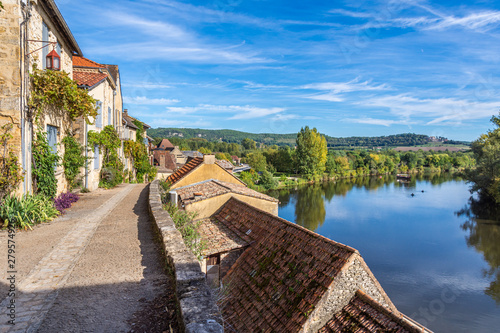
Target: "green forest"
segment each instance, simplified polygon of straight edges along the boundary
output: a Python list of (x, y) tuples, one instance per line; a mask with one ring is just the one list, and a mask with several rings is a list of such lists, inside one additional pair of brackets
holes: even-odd
[[(191, 129), (189, 128), (157, 128), (148, 130), (148, 135), (154, 138), (175, 138), (190, 139), (195, 138), (204, 139), (210, 142), (241, 143), (246, 138), (253, 140), (259, 145), (295, 146), (297, 133), (286, 134), (264, 133), (250, 133), (224, 129), (224, 130)], [(425, 145), (432, 142), (431, 138), (427, 135), (407, 133), (394, 135), (373, 137), (351, 137), (339, 138), (324, 135), (329, 148), (340, 149), (365, 148), (382, 147), (413, 146)], [(450, 140), (440, 137), (438, 142), (450, 145), (469, 145), (466, 142)]]

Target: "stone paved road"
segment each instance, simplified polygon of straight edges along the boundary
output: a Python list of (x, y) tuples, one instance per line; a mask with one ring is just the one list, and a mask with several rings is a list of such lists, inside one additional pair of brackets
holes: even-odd
[[(36, 233), (45, 228), (52, 228), (57, 232), (63, 231), (67, 233), (49, 238), (54, 244), (17, 285), (19, 292), (16, 298), (16, 326), (6, 325), (7, 318), (7, 299), (2, 302), (0, 310), (0, 332), (125, 332), (133, 330), (134, 324), (132, 318), (156, 298), (166, 292), (170, 281), (164, 270), (162, 257), (154, 240), (153, 226), (149, 218), (147, 207), (147, 187), (143, 185), (123, 185), (109, 193), (96, 195), (88, 194), (84, 195), (85, 208), (78, 202), (73, 211), (50, 224), (23, 234), (16, 242), (22, 242), (24, 251), (37, 252), (36, 248), (30, 248), (30, 235), (35, 238)], [(70, 228), (63, 229), (57, 224), (69, 224)], [(50, 231), (43, 231), (50, 237)]]

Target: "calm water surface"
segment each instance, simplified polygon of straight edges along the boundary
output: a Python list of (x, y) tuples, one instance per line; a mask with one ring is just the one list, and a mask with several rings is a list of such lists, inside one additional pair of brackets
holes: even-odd
[(296, 223), (338, 242), (354, 247), (361, 253), (368, 265), (398, 309), (436, 332), (500, 332), (500, 225), (497, 211), (469, 200), (468, 185), (462, 180), (446, 174), (418, 177), (407, 183), (400, 183), (392, 176), (332, 182), (278, 191), (271, 194), (280, 199), (279, 216)]

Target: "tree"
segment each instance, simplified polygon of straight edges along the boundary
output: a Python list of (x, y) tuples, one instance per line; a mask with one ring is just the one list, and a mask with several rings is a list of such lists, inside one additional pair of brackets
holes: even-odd
[(256, 142), (254, 140), (247, 138), (246, 138), (242, 140), (242, 143), (241, 143), (244, 148), (244, 149), (251, 150), (255, 150), (256, 148)]
[(255, 151), (257, 152), (249, 153), (246, 158), (246, 163), (248, 163), (252, 168), (258, 172), (262, 172), (266, 170), (266, 168), (267, 164), (266, 159), (260, 151)]
[(259, 184), (263, 186), (266, 190), (273, 189), (275, 189), (278, 185), (278, 181), (273, 177), (272, 173), (268, 171), (264, 171), (262, 174), (261, 178), (260, 176)]
[(498, 127), (495, 129), (490, 131), (486, 134), (482, 134), (476, 141), (472, 142), (471, 146), (476, 162), (476, 169), (466, 172), (466, 178), (472, 183), (471, 192), (478, 192), (481, 196), (491, 199), (498, 204), (500, 203), (500, 117), (494, 116), (490, 120)]
[(311, 176), (324, 173), (325, 165), (327, 158), (327, 145), (325, 137), (318, 133), (315, 127), (311, 131), (307, 125), (306, 127), (301, 129), (297, 136), (296, 142), (297, 146), (297, 161), (299, 172), (310, 177)]

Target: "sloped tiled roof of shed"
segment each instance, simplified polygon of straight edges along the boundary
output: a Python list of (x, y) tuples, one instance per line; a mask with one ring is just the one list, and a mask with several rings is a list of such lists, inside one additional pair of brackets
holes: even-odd
[[(182, 187), (175, 190), (177, 193), (180, 199), (185, 205), (210, 198), (228, 193), (234, 193), (256, 198), (273, 202), (278, 202), (278, 199), (269, 196), (251, 189), (243, 185), (235, 184), (214, 179), (205, 181)], [(200, 193), (201, 195), (195, 197), (195, 193)]]
[(203, 163), (203, 158), (198, 157), (191, 160), (191, 161), (187, 163), (167, 178), (167, 182), (170, 182), (170, 184), (174, 184), (196, 168), (197, 167)]
[(402, 319), (400, 314), (396, 314), (390, 311), (360, 290), (358, 290), (355, 295), (347, 305), (342, 310), (335, 314), (329, 322), (317, 332), (321, 333), (342, 332), (390, 332), (405, 333), (422, 332), (423, 327), (419, 328)]
[(235, 330), (243, 332), (271, 331), (282, 332), (298, 332), (307, 320), (307, 315), (313, 310), (335, 278), (356, 250), (321, 236), (302, 227), (253, 207), (232, 197), (212, 218), (223, 224), (236, 234), (241, 235), (250, 245), (232, 267), (223, 280), (228, 290), (227, 300), (222, 306), (223, 315)]
[(203, 255), (207, 256), (208, 255), (225, 252), (244, 247), (248, 245), (248, 238), (243, 234), (231, 230), (223, 223), (218, 222), (216, 219), (210, 218), (202, 221), (198, 229), (201, 239), (204, 241), (206, 245), (203, 251)]

